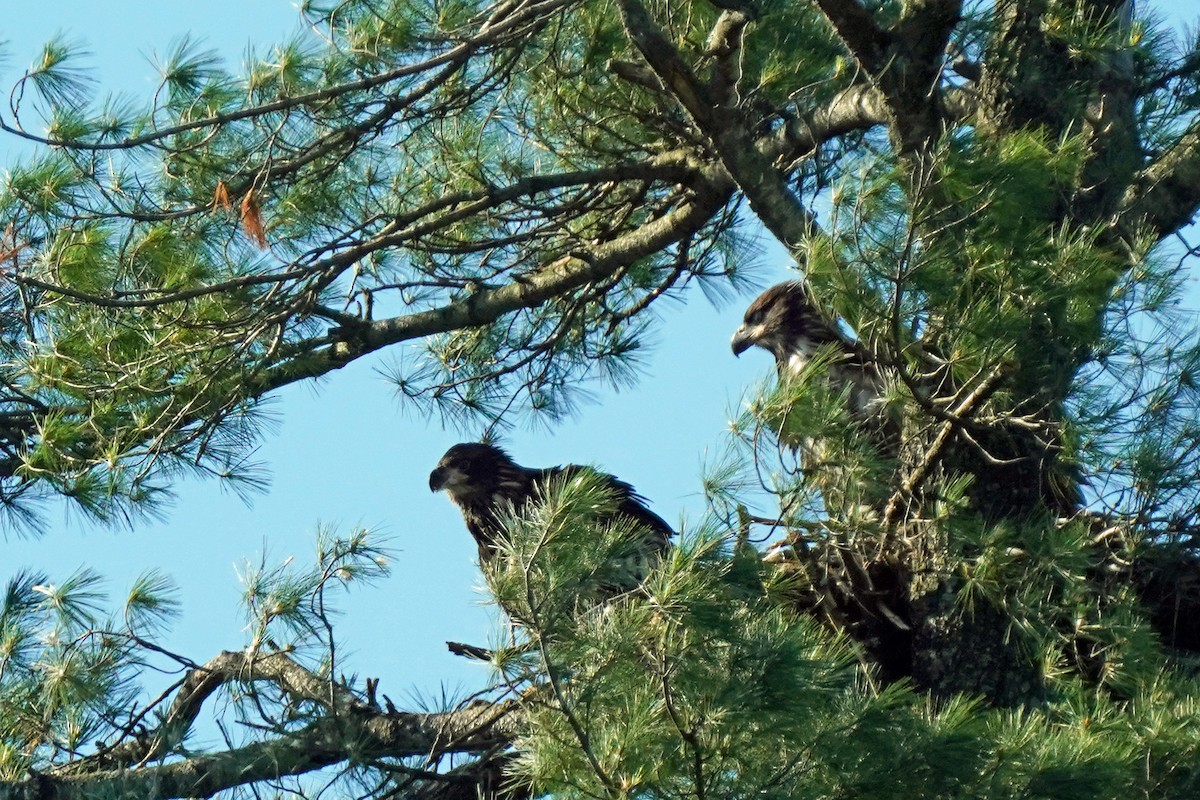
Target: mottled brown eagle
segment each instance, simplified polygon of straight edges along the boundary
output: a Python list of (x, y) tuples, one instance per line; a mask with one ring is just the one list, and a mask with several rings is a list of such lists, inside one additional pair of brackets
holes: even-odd
[[(795, 539), (773, 545), (765, 560), (792, 576), (791, 595), (799, 608), (816, 615), (858, 640), (889, 681), (906, 674), (904, 664), (911, 654), (908, 610), (902, 573), (891, 559), (882, 559), (878, 553), (865, 554), (833, 536), (795, 547)], [(883, 376), (860, 343), (843, 333), (837, 322), (820, 312), (802, 281), (789, 281), (767, 288), (748, 308), (731, 344), (735, 356), (757, 345), (773, 354), (781, 382), (802, 375), (819, 353), (829, 357), (825, 378), (833, 395), (845, 398), (850, 419), (861, 429), (874, 456), (894, 457), (899, 439), (898, 425), (885, 411)], [(856, 456), (836, 436), (832, 442), (804, 431), (783, 433), (781, 443), (799, 452), (806, 480), (819, 489), (830, 518), (864, 520), (881, 516), (890, 493), (886, 485), (878, 486), (854, 465)]]
[(826, 317), (814, 304), (803, 281), (788, 281), (770, 287), (751, 303), (745, 314), (743, 323), (734, 334), (731, 344), (734, 355), (739, 355), (754, 345), (773, 353), (780, 377), (799, 374), (822, 348), (832, 348), (835, 360), (829, 365), (829, 379), (838, 391), (846, 389), (850, 411), (855, 419), (864, 422), (875, 419), (883, 412), (883, 380), (876, 366), (864, 356), (858, 344), (842, 333), (836, 323)]
[[(861, 343), (843, 333), (837, 322), (829, 318), (815, 305), (804, 282), (789, 281), (767, 288), (749, 307), (731, 343), (735, 355), (757, 345), (774, 354), (780, 378), (801, 374), (817, 353), (825, 348), (835, 353), (827, 371), (831, 388), (847, 397), (848, 410), (866, 434), (876, 452), (888, 458), (896, 455), (900, 430), (886, 410), (884, 375)], [(1076, 512), (1082, 503), (1080, 485), (1083, 479), (1078, 467), (1063, 455), (1060, 413), (1042, 412), (1044, 429), (1031, 433), (1019, 424), (993, 423), (989, 428), (979, 427), (970, 430), (972, 446), (955, 448), (945, 459), (952, 469), (975, 475), (970, 494), (977, 507), (987, 519), (1003, 518), (1014, 509), (1030, 509), (1029, 497), (1036, 494), (1046, 507), (1067, 518)], [(783, 442), (800, 450), (805, 467), (830, 461), (820, 442), (801, 438)], [(842, 479), (836, 473), (823, 481), (826, 496)]]
[(466, 526), (477, 544), (481, 566), (488, 566), (498, 554), (498, 545), (506, 535), (501, 521), (505, 516), (545, 497), (551, 485), (557, 481), (567, 481), (578, 475), (589, 474), (598, 479), (611, 498), (611, 510), (598, 516), (598, 524), (633, 523), (640, 535), (623, 562), (612, 569), (613, 581), (605, 587), (606, 594), (613, 596), (636, 589), (667, 548), (674, 531), (665, 521), (647, 507), (643, 498), (627, 483), (590, 467), (572, 464), (541, 469), (520, 466), (501, 448), (485, 443), (461, 443), (453, 446), (444, 454), (428, 478), (431, 491), (445, 490), (462, 514)]

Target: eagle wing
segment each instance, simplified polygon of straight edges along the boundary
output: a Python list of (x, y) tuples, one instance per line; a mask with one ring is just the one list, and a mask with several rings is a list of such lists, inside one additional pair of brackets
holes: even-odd
[(657, 514), (650, 510), (645, 499), (629, 483), (588, 466), (570, 464), (542, 470), (535, 482), (541, 487), (556, 479), (570, 480), (583, 473), (598, 477), (613, 499), (615, 508), (611, 512), (596, 519), (600, 524), (633, 522), (640, 537), (630, 541), (630, 547), (608, 563), (610, 568), (604, 588), (604, 594), (617, 595), (634, 590), (642, 583), (670, 545), (670, 538), (676, 534), (673, 528)]
[(633, 521), (642, 529), (654, 536), (646, 538), (660, 542), (660, 549), (668, 546), (669, 540), (675, 533), (671, 526), (657, 514), (650, 510), (644, 497), (637, 493), (631, 485), (613, 475), (601, 472), (591, 467), (573, 464), (569, 464), (541, 470), (535, 482), (540, 488), (559, 476), (568, 480), (582, 474), (592, 474), (599, 478), (616, 502), (616, 507), (611, 517), (602, 521), (615, 521), (619, 517), (624, 517)]
[(597, 547), (584, 552), (602, 557), (606, 564), (596, 572), (596, 587), (604, 599), (635, 589), (641, 584), (667, 548), (674, 532), (664, 520), (649, 509), (644, 498), (637, 494), (631, 485), (611, 475), (586, 466), (570, 464), (546, 469), (532, 469), (516, 464), (503, 449), (487, 443), (460, 443), (450, 448), (430, 474), (429, 483), (431, 491), (445, 490), (460, 510), (467, 528), (478, 545), (481, 566), (493, 565), (508, 534), (503, 522), (510, 510), (522, 511), (543, 501), (561, 485), (584, 475), (594, 478), (610, 497), (611, 503), (600, 509), (594, 521), (599, 528), (615, 525), (631, 529), (635, 534), (619, 542), (595, 536)]

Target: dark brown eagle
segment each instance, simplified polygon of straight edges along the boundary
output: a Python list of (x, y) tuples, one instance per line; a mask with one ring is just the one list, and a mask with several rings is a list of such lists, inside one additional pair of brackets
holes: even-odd
[(506, 535), (501, 521), (505, 516), (545, 497), (551, 484), (585, 474), (594, 475), (608, 491), (612, 501), (611, 511), (596, 519), (601, 524), (633, 522), (640, 536), (626, 559), (613, 569), (614, 578), (606, 587), (606, 594), (613, 596), (636, 589), (666, 549), (674, 532), (668, 524), (645, 505), (645, 500), (627, 483), (590, 467), (572, 464), (541, 469), (519, 466), (502, 448), (482, 443), (461, 443), (453, 446), (444, 454), (428, 478), (431, 491), (445, 490), (461, 512), (467, 527), (477, 544), (481, 566), (489, 565), (498, 554), (498, 545)]
[[(799, 375), (823, 347), (834, 352), (827, 374), (831, 389), (846, 396), (848, 409), (879, 456), (893, 457), (899, 446), (899, 426), (886, 412), (884, 376), (863, 345), (847, 335), (815, 305), (804, 282), (792, 280), (770, 287), (751, 303), (731, 343), (735, 356), (756, 345), (774, 354), (780, 378)], [(1061, 454), (1060, 420), (1053, 414), (1046, 414), (1045, 430), (1035, 436), (1017, 426), (996, 425), (972, 430), (974, 448), (957, 448), (946, 459), (953, 469), (976, 475), (971, 497), (987, 519), (1003, 517), (1012, 508), (1029, 508), (1029, 502), (1019, 494), (1034, 486), (1045, 506), (1068, 518), (1081, 506), (1081, 471)], [(800, 451), (807, 474), (811, 465), (829, 466), (832, 457), (819, 441), (807, 438), (783, 442)], [(833, 472), (822, 480), (824, 494), (831, 497), (843, 480), (834, 463)]]
[(731, 344), (734, 355), (739, 355), (754, 345), (768, 350), (775, 358), (780, 377), (799, 374), (822, 348), (832, 348), (835, 354), (829, 369), (829, 379), (838, 390), (847, 389), (849, 407), (854, 418), (862, 422), (876, 420), (883, 410), (883, 381), (876, 366), (865, 357), (857, 343), (842, 333), (813, 303), (806, 287), (801, 281), (788, 281), (769, 288), (753, 301), (746, 311), (743, 323), (734, 334)]

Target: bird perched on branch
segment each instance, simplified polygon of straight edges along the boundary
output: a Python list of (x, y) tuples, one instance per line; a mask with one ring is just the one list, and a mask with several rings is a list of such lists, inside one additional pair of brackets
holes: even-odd
[[(783, 409), (784, 417), (770, 424), (780, 428), (780, 442), (799, 454), (807, 482), (819, 488), (827, 509), (838, 517), (879, 515), (886, 500), (886, 486), (865, 478), (866, 473), (886, 466), (886, 461), (896, 455), (900, 436), (897, 422), (888, 414), (884, 397), (885, 380), (863, 346), (840, 330), (838, 324), (815, 305), (805, 284), (797, 280), (778, 284), (765, 290), (748, 308), (731, 344), (735, 356), (757, 345), (774, 355), (781, 383), (808, 384), (802, 394), (810, 405)], [(843, 401), (844, 410), (826, 404), (827, 394)], [(828, 359), (817, 372), (810, 369), (818, 355)], [(839, 426), (839, 415), (853, 424)]]
[[(826, 384), (813, 394), (801, 394), (804, 401), (819, 405), (829, 395), (843, 399), (846, 409), (821, 409), (800, 418), (815, 427), (781, 431), (780, 443), (799, 451), (806, 483), (819, 489), (829, 518), (859, 522), (881, 518), (891, 493), (889, 483), (900, 436), (898, 426), (885, 407), (883, 375), (864, 347), (846, 334), (814, 304), (804, 282), (791, 280), (766, 289), (748, 308), (731, 344), (735, 356), (757, 345), (773, 354), (781, 383), (815, 379)], [(852, 541), (840, 536), (836, 528), (809, 541), (794, 533), (770, 550), (764, 560), (788, 576), (789, 594), (798, 609), (819, 616), (860, 643), (887, 681), (911, 673), (911, 630), (905, 578), (900, 561), (873, 546), (860, 550), (871, 538), (858, 536)], [(823, 367), (812, 362), (819, 356), (828, 358)]]
[(501, 521), (505, 516), (525, 509), (529, 504), (546, 500), (555, 484), (586, 475), (593, 477), (608, 494), (611, 504), (596, 517), (597, 524), (633, 524), (638, 537), (624, 557), (627, 563), (614, 565), (612, 582), (605, 586), (606, 593), (613, 596), (635, 589), (669, 545), (669, 539), (675, 533), (666, 522), (647, 507), (643, 498), (627, 483), (590, 467), (572, 464), (541, 469), (520, 466), (501, 448), (485, 443), (461, 443), (453, 446), (444, 454), (428, 478), (431, 491), (445, 490), (462, 514), (468, 529), (478, 546), (481, 566), (487, 567), (496, 557), (507, 534)]
[[(731, 343), (735, 356), (756, 345), (773, 353), (781, 380), (801, 376), (819, 351), (832, 352), (827, 374), (829, 387), (846, 398), (847, 410), (878, 456), (895, 457), (900, 437), (897, 422), (886, 412), (884, 376), (862, 344), (843, 333), (836, 322), (817, 309), (803, 281), (789, 281), (772, 286), (752, 302)], [(1013, 508), (1028, 509), (1033, 495), (1062, 518), (1072, 516), (1083, 502), (1080, 488), (1083, 478), (1078, 466), (1062, 454), (1061, 414), (1043, 412), (1043, 429), (1032, 433), (1027, 423), (1008, 425), (1002, 421), (987, 428), (971, 429), (970, 447), (959, 447), (945, 459), (955, 470), (975, 474), (971, 496), (986, 518), (1001, 518)], [(826, 467), (841, 456), (808, 432), (782, 441), (800, 452), (806, 475), (814, 465)], [(847, 483), (836, 462), (831, 475), (824, 476), (822, 490), (827, 499)]]
[(882, 413), (883, 380), (876, 366), (865, 357), (857, 343), (842, 333), (814, 304), (803, 281), (788, 281), (770, 287), (751, 303), (745, 314), (743, 323), (734, 334), (731, 344), (735, 357), (755, 345), (772, 352), (781, 378), (801, 373), (823, 347), (832, 349), (835, 357), (829, 367), (829, 379), (838, 390), (846, 389), (850, 412), (858, 421), (869, 421)]

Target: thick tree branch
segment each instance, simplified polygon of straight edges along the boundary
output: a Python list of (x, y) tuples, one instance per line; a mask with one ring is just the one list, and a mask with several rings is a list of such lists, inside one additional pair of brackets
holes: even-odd
[(789, 164), (813, 152), (823, 143), (838, 136), (884, 124), (889, 120), (883, 95), (875, 87), (865, 84), (857, 84), (839, 93), (823, 107), (814, 110), (802, 117), (795, 117), (774, 131), (762, 144), (763, 155), (770, 159)]
[(734, 187), (720, 170), (697, 164), (692, 197), (663, 217), (605, 243), (598, 243), (500, 287), (480, 289), (466, 297), (437, 308), (398, 317), (366, 322), (352, 330), (340, 330), (328, 347), (313, 354), (317, 342), (297, 344), (296, 349), (306, 355), (302, 366), (287, 364), (270, 369), (252, 385), (248, 396), (256, 397), (293, 382), (322, 375), (342, 367), (367, 354), (394, 344), (439, 333), (488, 324), (513, 311), (538, 307), (547, 300), (614, 274), (617, 270), (698, 232), (730, 199)]
[(815, 0), (819, 7), (872, 83), (881, 91), (886, 101), (892, 138), (898, 151), (906, 156), (919, 156), (941, 135), (943, 124), (938, 91), (943, 69), (944, 52), (952, 30), (961, 17), (961, 0), (914, 0), (904, 4), (902, 17), (894, 30), (880, 29), (869, 11), (854, 0)]
[(213, 755), (197, 756), (169, 764), (133, 770), (120, 769), (85, 775), (60, 777), (34, 773), (19, 781), (0, 782), (0, 800), (82, 800), (100, 797), (137, 797), (147, 800), (192, 797), (209, 797), (222, 790), (262, 781), (303, 774), (342, 762), (454, 753), (473, 754), (488, 752), (511, 742), (519, 730), (512, 705), (477, 702), (455, 711), (439, 713), (389, 713), (358, 709), (353, 714), (324, 717), (296, 732)]
[(627, 34), (635, 46), (699, 128), (713, 143), (726, 169), (746, 196), (752, 208), (770, 231), (790, 250), (798, 250), (801, 244), (818, 229), (812, 216), (791, 191), (784, 176), (748, 130), (742, 109), (716, 103), (652, 20), (640, 0), (618, 0)]
[(121, 766), (127, 766), (160, 758), (186, 737), (205, 702), (222, 686), (231, 681), (250, 682), (271, 682), (295, 700), (317, 703), (333, 713), (347, 713), (367, 708), (346, 689), (322, 679), (296, 662), (286, 653), (261, 653), (229, 651), (220, 654), (202, 666), (191, 670), (184, 679), (167, 713), (158, 728), (114, 747), (105, 749), (93, 756), (69, 764), (61, 771), (65, 774), (78, 774)]
[(897, 26), (897, 35), (905, 43), (908, 57), (928, 70), (938, 72), (949, 41), (950, 32), (962, 17), (962, 0), (906, 0), (901, 19)]
[(1125, 194), (1122, 212), (1119, 217), (1128, 233), (1133, 234), (1148, 228), (1160, 239), (1169, 236), (1190, 222), (1200, 208), (1200, 121), (1196, 121), (1174, 146), (1154, 162), (1142, 170)]
[(736, 99), (742, 75), (742, 48), (746, 29), (751, 20), (750, 16), (740, 11), (726, 10), (721, 15), (711, 31), (705, 46), (705, 51), (715, 59), (712, 82), (715, 94), (727, 103)]
[[(801, 116), (793, 117), (762, 140), (759, 146), (765, 156), (784, 165), (809, 155), (821, 145), (839, 136), (888, 124), (890, 120), (886, 98), (878, 88), (869, 84), (857, 84), (840, 92), (825, 105)], [(960, 122), (968, 120), (977, 112), (977, 97), (973, 91), (947, 85), (939, 91), (939, 103), (949, 119)]]
[(841, 40), (861, 67), (871, 75), (878, 75), (888, 64), (892, 40), (889, 34), (877, 25), (871, 13), (855, 0), (814, 0), (817, 6), (828, 20)]
[[(132, 741), (68, 764), (51, 773), (35, 773), (20, 781), (0, 783), (0, 800), (60, 800), (106, 796), (136, 796), (144, 798), (204, 797), (235, 786), (304, 773), (341, 762), (458, 753), (471, 754), (493, 752), (506, 746), (518, 731), (513, 704), (474, 703), (450, 712), (422, 714), (380, 710), (357, 699), (349, 690), (321, 678), (283, 653), (229, 652), (219, 655), (188, 673), (160, 727)], [(167, 757), (192, 726), (202, 706), (221, 686), (229, 682), (269, 682), (296, 701), (315, 703), (323, 708), (322, 715), (303, 729), (222, 753), (197, 756), (170, 763), (144, 766)]]

